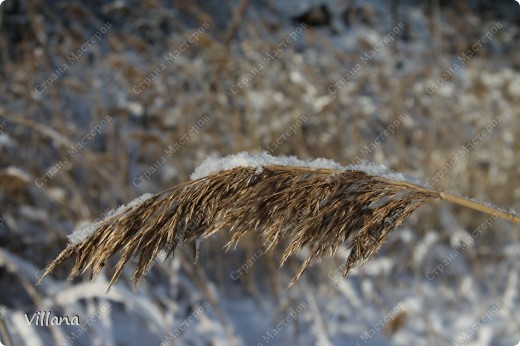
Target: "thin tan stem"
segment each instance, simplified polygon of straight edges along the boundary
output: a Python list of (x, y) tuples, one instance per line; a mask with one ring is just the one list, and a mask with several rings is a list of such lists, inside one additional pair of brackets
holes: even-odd
[[(6, 346), (14, 346), (14, 344), (11, 336), (3, 319), (4, 318), (0, 318), (0, 335), (1, 333), (4, 337), (4, 340), (6, 344)], [(0, 343), (1, 345), (1, 341)]]
[(503, 219), (516, 223), (520, 224), (520, 216), (516, 215), (512, 213), (503, 211), (499, 209), (462, 197), (447, 192), (441, 191), (439, 196), (444, 200), (466, 207), (489, 214), (494, 215)]
[(412, 188), (419, 191), (428, 192), (437, 192), (440, 198), (458, 205), (466, 207), (482, 212), (486, 213), (490, 215), (494, 215), (501, 218), (515, 223), (520, 224), (520, 216), (515, 214), (511, 212), (507, 212), (494, 207), (489, 206), (485, 204), (462, 197), (448, 192), (442, 191), (438, 191), (414, 184), (413, 183), (397, 181), (386, 179), (396, 185), (400, 185)]

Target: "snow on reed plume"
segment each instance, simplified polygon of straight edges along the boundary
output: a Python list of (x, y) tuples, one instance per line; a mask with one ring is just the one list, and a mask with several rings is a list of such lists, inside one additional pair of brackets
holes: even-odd
[(42, 279), (64, 261), (75, 255), (75, 264), (71, 272), (71, 277), (89, 270), (91, 278), (97, 275), (113, 255), (120, 254), (109, 287), (118, 279), (126, 263), (133, 257), (139, 258), (132, 278), (135, 286), (152, 264), (157, 254), (162, 250), (173, 253), (179, 244), (193, 244), (221, 230), (229, 230), (231, 237), (227, 249), (247, 233), (255, 232), (269, 249), (286, 243), (282, 256), (281, 265), (305, 246), (310, 251), (291, 282), (296, 281), (313, 260), (319, 260), (326, 256), (333, 256), (343, 243), (351, 250), (342, 275), (347, 275), (352, 268), (367, 261), (381, 246), (389, 232), (401, 224), (413, 211), (426, 202), (439, 198), (518, 222), (518, 216), (445, 192), (439, 192), (397, 173), (387, 171), (383, 166), (365, 165), (344, 167), (333, 161), (324, 159), (305, 161), (292, 157), (274, 157), (266, 153), (255, 155), (241, 153), (218, 159), (208, 159), (192, 173), (191, 180), (154, 195), (147, 195), (121, 208), (94, 226), (71, 235), (69, 245), (46, 269)]

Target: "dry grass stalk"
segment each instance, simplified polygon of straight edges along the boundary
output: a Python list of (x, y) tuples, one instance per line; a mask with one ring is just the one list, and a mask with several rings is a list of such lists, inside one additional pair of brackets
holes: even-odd
[(355, 265), (365, 263), (381, 246), (389, 232), (398, 226), (419, 206), (436, 198), (441, 198), (518, 222), (518, 217), (453, 195), (409, 183), (371, 175), (359, 170), (342, 171), (301, 167), (271, 165), (264, 167), (260, 173), (254, 168), (240, 167), (221, 171), (174, 187), (156, 195), (102, 222), (89, 237), (66, 248), (47, 268), (42, 278), (72, 256), (76, 258), (70, 277), (89, 271), (92, 277), (99, 273), (111, 257), (119, 253), (120, 257), (115, 267), (110, 286), (118, 279), (126, 263), (133, 257), (138, 257), (138, 263), (133, 275), (134, 286), (151, 265), (156, 255), (163, 249), (173, 253), (179, 243), (188, 244), (207, 237), (222, 229), (228, 229), (232, 236), (226, 247), (230, 247), (248, 232), (257, 232), (269, 249), (283, 242), (288, 244), (283, 253), (281, 265), (306, 245), (310, 252), (291, 282), (297, 280), (313, 259), (320, 259), (327, 255), (332, 256), (343, 243), (351, 249), (343, 275), (347, 274)]

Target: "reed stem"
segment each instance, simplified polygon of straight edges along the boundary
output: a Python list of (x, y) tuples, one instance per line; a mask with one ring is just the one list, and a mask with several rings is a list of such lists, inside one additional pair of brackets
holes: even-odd
[(441, 199), (451, 202), (458, 205), (466, 207), (489, 214), (490, 215), (494, 215), (501, 218), (515, 223), (520, 224), (520, 216), (515, 214), (498, 209), (466, 198), (452, 194), (448, 192), (441, 191), (439, 194)]

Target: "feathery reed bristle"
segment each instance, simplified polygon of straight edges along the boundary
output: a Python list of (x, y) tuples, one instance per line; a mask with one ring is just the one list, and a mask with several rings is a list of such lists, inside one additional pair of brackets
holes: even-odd
[(116, 265), (109, 287), (118, 279), (125, 264), (134, 256), (140, 258), (132, 276), (135, 285), (145, 273), (160, 250), (165, 249), (172, 254), (179, 243), (187, 244), (206, 237), (222, 229), (228, 229), (232, 235), (227, 248), (249, 232), (256, 232), (263, 240), (268, 250), (282, 242), (288, 244), (283, 252), (281, 265), (306, 245), (310, 252), (291, 282), (297, 280), (313, 259), (320, 259), (327, 255), (332, 256), (342, 243), (351, 249), (343, 274), (347, 274), (355, 265), (367, 261), (382, 244), (390, 231), (401, 224), (417, 207), (430, 200), (439, 197), (439, 193), (419, 186), (371, 175), (359, 170), (342, 171), (327, 169), (271, 165), (263, 167), (260, 173), (256, 168), (239, 167), (214, 173), (198, 179), (192, 180), (155, 195), (138, 205), (134, 205), (102, 222), (92, 234), (82, 241), (69, 245), (45, 270), (44, 277), (62, 262), (75, 255), (76, 260), (70, 276), (75, 276), (88, 270), (92, 277), (98, 274), (110, 258), (118, 253), (120, 257)]

